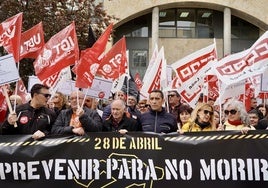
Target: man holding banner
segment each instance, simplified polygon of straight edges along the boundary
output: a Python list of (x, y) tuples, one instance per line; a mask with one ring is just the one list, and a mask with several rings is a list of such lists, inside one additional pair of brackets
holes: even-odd
[(8, 117), (2, 125), (1, 130), (2, 128), (2, 134), (32, 134), (32, 138), (36, 139), (40, 139), (50, 134), (52, 124), (53, 124), (56, 118), (56, 114), (46, 106), (48, 101), (51, 96), (49, 92), (49, 88), (41, 84), (35, 84), (31, 89), (31, 94), (32, 100), (28, 103), (23, 104), (18, 106), (16, 112), (8, 114)]

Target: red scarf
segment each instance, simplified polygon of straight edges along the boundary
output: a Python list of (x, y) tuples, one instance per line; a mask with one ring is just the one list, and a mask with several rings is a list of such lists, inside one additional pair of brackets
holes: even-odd
[(236, 120), (232, 121), (228, 120), (228, 123), (235, 126), (241, 125), (244, 124), (240, 121), (242, 120)]

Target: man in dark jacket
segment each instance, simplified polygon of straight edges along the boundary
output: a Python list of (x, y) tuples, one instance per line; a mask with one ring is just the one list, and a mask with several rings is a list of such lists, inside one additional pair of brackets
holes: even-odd
[(174, 115), (177, 120), (178, 120), (178, 116), (179, 112), (178, 114), (179, 108), (180, 108), (182, 104), (181, 102), (181, 98), (179, 94), (176, 90), (172, 90), (168, 92), (168, 104), (169, 110), (168, 112)]
[(52, 134), (57, 135), (83, 135), (87, 132), (94, 132), (101, 131), (102, 127), (102, 121), (96, 110), (85, 107), (82, 105), (85, 95), (80, 91), (75, 91), (71, 93), (70, 98), (70, 104), (71, 108), (70, 109), (62, 110), (59, 115), (52, 127)]
[(129, 118), (129, 113), (126, 112), (126, 106), (124, 101), (120, 99), (115, 99), (111, 104), (111, 113), (110, 117), (106, 120), (104, 121), (103, 130), (104, 131), (114, 132), (118, 132), (122, 134), (124, 134), (129, 131), (141, 131), (139, 123), (134, 119), (130, 117)]
[(2, 134), (32, 134), (33, 139), (39, 139), (49, 134), (51, 130), (51, 127), (54, 122), (56, 118), (56, 114), (46, 106), (48, 101), (51, 96), (49, 93), (49, 88), (41, 84), (34, 84), (31, 89), (31, 96), (32, 98), (30, 102), (17, 106), (16, 111), (8, 115), (7, 119), (2, 125)]
[(162, 91), (160, 90), (154, 90), (150, 93), (149, 97), (150, 111), (146, 112), (141, 115), (141, 120), (142, 130), (147, 132), (164, 133), (176, 132), (177, 128), (177, 122), (175, 116), (165, 111), (165, 110), (162, 106), (164, 102), (164, 96)]

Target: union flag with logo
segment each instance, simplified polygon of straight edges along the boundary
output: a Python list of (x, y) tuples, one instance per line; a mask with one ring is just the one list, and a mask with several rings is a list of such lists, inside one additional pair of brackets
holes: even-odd
[(18, 14), (10, 18), (9, 18), (0, 24), (0, 46), (3, 46), (8, 53), (12, 53), (16, 62), (19, 62), (20, 44), (21, 37), (22, 19), (23, 13), (18, 13)]
[(64, 68), (73, 64), (75, 64), (75, 62), (79, 60), (79, 51), (77, 37), (75, 29), (75, 24), (73, 21), (71, 24), (61, 31), (52, 37), (51, 38), (44, 46), (41, 51), (34, 63), (35, 73), (38, 78), (42, 81), (47, 78), (56, 73), (60, 71)]
[(44, 39), (44, 35), (42, 22), (40, 22), (40, 23), (34, 26), (30, 29), (26, 31), (21, 34), (20, 56), (20, 59), (27, 58), (37, 58), (38, 55), (45, 43)]
[(109, 51), (104, 57), (100, 65), (96, 74), (101, 76), (107, 79), (116, 80), (114, 79), (120, 78), (118, 77), (126, 72), (127, 65), (126, 48), (126, 41), (124, 36), (123, 38), (118, 41)]

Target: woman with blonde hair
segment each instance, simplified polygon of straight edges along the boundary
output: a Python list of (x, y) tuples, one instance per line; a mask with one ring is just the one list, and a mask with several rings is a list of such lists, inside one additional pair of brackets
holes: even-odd
[(54, 104), (53, 108), (57, 115), (59, 115), (60, 111), (68, 108), (68, 105), (66, 97), (64, 94), (58, 91), (57, 91), (52, 98), (53, 106)]
[(196, 107), (191, 114), (191, 116), (190, 121), (183, 125), (181, 130), (180, 133), (187, 132), (191, 132), (208, 131), (212, 131), (216, 130), (216, 128), (214, 122), (214, 110), (212, 106), (206, 103), (198, 103)]

